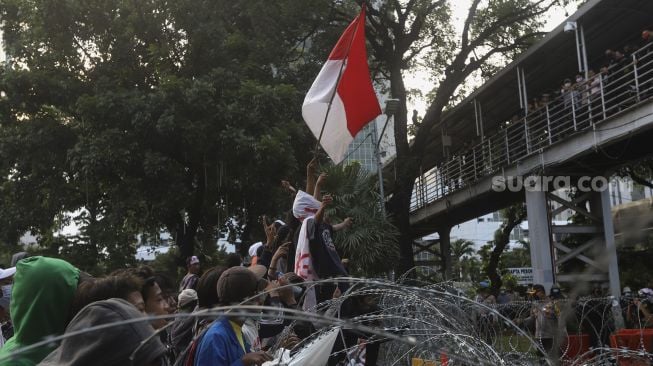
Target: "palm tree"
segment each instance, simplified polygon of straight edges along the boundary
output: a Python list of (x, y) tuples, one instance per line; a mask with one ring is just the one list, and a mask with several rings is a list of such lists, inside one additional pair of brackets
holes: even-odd
[(463, 239), (458, 239), (451, 243), (452, 267), (454, 273), (458, 274), (459, 278), (463, 280), (463, 276), (461, 262), (474, 254), (474, 243), (471, 241)]
[(474, 282), (475, 283), (479, 282), (484, 276), (481, 275), (481, 263), (476, 256), (466, 256), (460, 261), (461, 271), (461, 280)]
[(380, 206), (380, 197), (376, 188), (377, 183), (376, 176), (372, 176), (361, 168), (360, 164), (354, 162), (345, 166), (341, 165), (326, 167), (322, 170), (328, 174), (323, 191), (332, 195), (335, 202), (327, 212), (328, 218), (334, 223), (340, 222), (347, 217), (353, 217), (353, 225), (350, 229), (334, 233), (337, 249), (343, 257), (350, 258), (350, 271), (357, 275), (372, 276), (386, 273), (394, 267), (399, 257), (398, 242), (399, 232), (386, 218)]

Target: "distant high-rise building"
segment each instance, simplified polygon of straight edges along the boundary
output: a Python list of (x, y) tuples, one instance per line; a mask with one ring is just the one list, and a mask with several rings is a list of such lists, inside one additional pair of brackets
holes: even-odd
[[(375, 147), (376, 143), (379, 142), (379, 136), (383, 130), (384, 126), (386, 127), (380, 142), (379, 146), (381, 162), (383, 164), (392, 159), (396, 154), (394, 135), (394, 120), (392, 117), (388, 119), (387, 115), (383, 114), (368, 124), (355, 136), (354, 140), (349, 146), (344, 162), (347, 163), (353, 161), (359, 162), (364, 169), (371, 173), (376, 173), (378, 168), (378, 162)], [(383, 97), (379, 99), (383, 107), (385, 98)]]

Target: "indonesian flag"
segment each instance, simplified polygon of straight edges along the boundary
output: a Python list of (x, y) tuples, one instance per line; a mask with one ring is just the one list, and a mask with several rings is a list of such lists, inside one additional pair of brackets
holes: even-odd
[[(303, 117), (313, 134), (319, 139), (323, 148), (336, 164), (342, 161), (349, 145), (353, 140), (355, 135), (369, 122), (382, 113), (370, 79), (365, 42), (365, 7), (363, 6), (360, 14), (347, 28), (340, 38), (307, 94), (303, 103), (302, 112)], [(329, 104), (333, 97), (330, 109)]]

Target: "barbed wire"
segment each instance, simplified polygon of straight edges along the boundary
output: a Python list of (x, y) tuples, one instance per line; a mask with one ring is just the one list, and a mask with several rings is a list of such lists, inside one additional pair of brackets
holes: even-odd
[[(285, 334), (291, 333), (293, 328), (302, 323), (312, 323), (316, 330), (292, 349), (295, 354), (314, 343), (320, 337), (337, 328), (344, 347), (334, 349), (331, 356), (345, 358), (356, 352), (361, 344), (380, 344), (379, 365), (409, 365), (412, 359), (433, 360), (447, 359), (450, 365), (531, 365), (535, 364), (596, 365), (614, 364), (620, 360), (651, 360), (653, 355), (646, 351), (649, 340), (644, 333), (631, 335), (637, 340), (635, 349), (624, 349), (622, 344), (611, 344), (611, 336), (616, 330), (614, 297), (565, 299), (538, 301), (514, 301), (507, 304), (483, 304), (466, 297), (450, 282), (425, 284), (403, 276), (398, 282), (376, 279), (343, 278), (306, 282), (303, 288), (342, 284), (350, 287), (341, 296), (318, 304), (312, 312), (277, 307), (253, 305), (240, 305), (224, 306), (197, 312), (145, 317), (106, 324), (46, 338), (39, 342), (18, 350), (0, 361), (6, 361), (42, 346), (52, 346), (70, 337), (87, 336), (113, 328), (139, 322), (150, 322), (162, 319), (170, 320), (169, 324), (189, 318), (202, 319), (215, 319), (226, 316), (264, 319), (283, 319), (288, 325), (284, 329)], [(365, 311), (354, 313), (345, 310), (353, 303), (367, 298), (373, 305)], [(552, 332), (545, 339), (537, 328), (542, 321), (550, 322)], [(271, 354), (282, 352), (282, 335), (269, 348)], [(145, 344), (159, 334), (155, 333), (139, 345), (132, 353), (132, 360)], [(638, 314), (632, 320), (635, 325), (642, 327), (644, 322)], [(360, 341), (352, 343), (345, 342), (345, 336), (353, 335)], [(585, 344), (574, 344), (573, 340), (580, 336)]]

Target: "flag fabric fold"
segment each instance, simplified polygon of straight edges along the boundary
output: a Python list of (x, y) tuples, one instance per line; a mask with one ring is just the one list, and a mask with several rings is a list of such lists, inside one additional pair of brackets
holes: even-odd
[(347, 148), (359, 131), (369, 122), (381, 114), (381, 109), (370, 79), (365, 40), (365, 7), (347, 28), (338, 41), (308, 92), (305, 98), (302, 108), (302, 114), (305, 121), (331, 159), (337, 164), (344, 159)]

